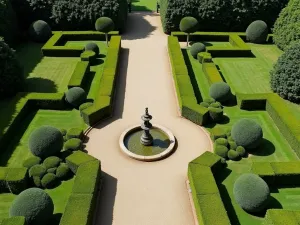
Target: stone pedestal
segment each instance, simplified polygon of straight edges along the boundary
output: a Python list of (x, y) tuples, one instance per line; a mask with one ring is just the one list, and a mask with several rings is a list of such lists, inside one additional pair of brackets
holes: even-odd
[(148, 146), (152, 145), (153, 141), (153, 138), (151, 134), (150, 135), (150, 130), (152, 127), (152, 123), (151, 125), (150, 121), (152, 118), (152, 117), (148, 112), (148, 108), (146, 108), (145, 110), (145, 114), (140, 118), (144, 121), (141, 127), (143, 130), (144, 131), (141, 137), (140, 141), (142, 145)]

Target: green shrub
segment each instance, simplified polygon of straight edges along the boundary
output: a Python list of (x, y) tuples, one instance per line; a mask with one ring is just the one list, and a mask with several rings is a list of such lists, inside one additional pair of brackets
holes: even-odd
[(47, 22), (46, 22), (42, 20), (38, 20), (34, 22), (30, 25), (29, 32), (30, 38), (34, 41), (43, 43), (45, 42), (52, 36), (52, 32), (50, 27)]
[(24, 216), (14, 216), (16, 217), (7, 218), (3, 219), (1, 225), (26, 225), (26, 221)]
[(257, 212), (261, 212), (266, 206), (268, 202), (270, 194), (270, 191), (268, 186), (266, 182), (261, 178), (257, 175), (249, 173), (247, 173), (242, 175), (235, 181), (233, 190), (233, 194), (236, 201), (245, 211), (254, 213)]
[(251, 42), (254, 43), (258, 44), (262, 44), (266, 42), (268, 34), (268, 27), (266, 23), (264, 21), (260, 20), (256, 20), (250, 24), (246, 30), (246, 39)]
[(208, 106), (215, 108), (221, 108), (222, 106), (220, 102), (213, 102), (215, 103), (212, 103)]
[(232, 131), (231, 132), (233, 140), (235, 141), (238, 146), (242, 146), (247, 149), (254, 149), (258, 147), (262, 140), (263, 136), (263, 132), (261, 126), (253, 120), (249, 119), (240, 119), (239, 121), (235, 123), (232, 127)]
[(230, 88), (228, 84), (224, 82), (216, 82), (218, 83), (213, 83), (210, 88), (209, 93), (211, 97), (217, 101), (222, 103), (227, 101), (230, 100), (231, 96), (231, 92)]
[(228, 141), (230, 148), (231, 149), (236, 150), (237, 146), (236, 142), (234, 141)]
[(11, 45), (15, 44), (17, 40), (18, 36), (18, 27), (16, 15), (12, 7), (11, 2), (12, 1), (6, 0), (1, 0), (0, 3), (0, 21), (2, 21), (2, 23), (0, 25), (0, 37), (3, 37), (6, 42)]
[(208, 108), (210, 117), (214, 122), (220, 122), (223, 118), (223, 109), (221, 108), (216, 108), (210, 107)]
[(57, 169), (57, 167), (55, 167), (47, 169), (47, 173), (51, 173), (55, 174)]
[(274, 33), (273, 39), (275, 43), (280, 49), (285, 50), (287, 49), (289, 45), (296, 41), (300, 39), (300, 1), (298, 0), (290, 0), (287, 5), (281, 12), (274, 25), (273, 33)]
[(46, 173), (48, 174), (45, 174), (41, 180), (41, 184), (43, 188), (52, 188), (56, 186), (58, 181), (58, 180), (55, 174), (51, 173)]
[(202, 102), (205, 102), (209, 104), (215, 103), (217, 101), (215, 99), (211, 98), (206, 98), (202, 100), (204, 101)]
[(65, 129), (60, 129), (61, 132), (63, 136), (66, 136), (67, 130)]
[(67, 150), (73, 150), (71, 151), (81, 150), (82, 148), (82, 143), (81, 139), (76, 138), (72, 138), (68, 140), (67, 140), (64, 145), (64, 149)]
[(29, 170), (29, 176), (31, 177), (35, 176), (40, 177), (40, 178), (44, 176), (45, 173), (46, 175), (47, 169), (42, 165), (36, 165), (32, 167)]
[(67, 164), (63, 163), (61, 163), (57, 169), (56, 171), (56, 175), (58, 178), (63, 180), (69, 177), (71, 173), (71, 172)]
[(224, 129), (225, 128), (219, 127), (214, 127), (211, 131), (211, 136), (213, 140), (215, 140), (219, 138), (226, 138), (226, 133)]
[(83, 135), (83, 130), (80, 128), (73, 128), (69, 129), (66, 136), (67, 136), (67, 139), (76, 138), (81, 139)]
[(87, 95), (85, 91), (80, 87), (72, 87), (74, 88), (70, 88), (66, 93), (66, 101), (70, 104), (75, 107), (79, 107), (82, 103), (83, 104), (87, 97)]
[(219, 138), (215, 140), (215, 143), (219, 145), (223, 145), (226, 146), (228, 145), (228, 143), (227, 139), (223, 138)]
[(244, 147), (240, 146), (237, 146), (236, 151), (237, 153), (238, 151), (238, 154), (242, 157), (244, 157), (246, 155), (246, 151)]
[(0, 98), (3, 98), (13, 96), (16, 92), (21, 91), (25, 82), (24, 76), (23, 73), (23, 69), (16, 56), (16, 55), (15, 51), (8, 46), (4, 41), (0, 39), (0, 59), (1, 57), (0, 64)]
[(87, 154), (82, 152), (83, 151), (75, 151), (75, 152), (66, 158), (66, 162), (72, 172), (76, 174), (76, 172), (78, 168), (80, 165), (97, 159)]
[(26, 189), (28, 185), (28, 169), (26, 168), (9, 168), (7, 173), (6, 180), (7, 186), (10, 192), (14, 194), (18, 194), (22, 191)]
[(56, 167), (60, 164), (61, 160), (59, 157), (55, 156), (51, 156), (47, 158), (46, 158), (43, 163), (43, 166), (47, 169), (51, 168)]
[(270, 83), (271, 85), (271, 89), (283, 98), (296, 103), (300, 102), (300, 94), (299, 87), (298, 83), (300, 82), (300, 65), (298, 62), (300, 58), (300, 42), (293, 44), (280, 56), (275, 64), (273, 69), (270, 73), (271, 79)]
[(93, 42), (90, 42), (86, 44), (85, 47), (85, 51), (90, 50), (94, 52), (95, 52), (96, 55), (99, 55), (100, 51), (98, 45), (97, 44)]
[(38, 188), (29, 188), (18, 195), (14, 200), (11, 205), (9, 212), (9, 217), (20, 216), (24, 216), (27, 224), (34, 225), (39, 225), (48, 223), (52, 216), (54, 211), (54, 205), (52, 200), (50, 196), (44, 191)]
[(36, 187), (42, 187), (41, 182), (41, 178), (43, 177), (38, 176), (34, 176), (32, 177), (33, 183)]
[(33, 166), (36, 165), (37, 165), (41, 163), (41, 158), (36, 156), (32, 156), (34, 157), (31, 157), (27, 159), (23, 162), (23, 166), (29, 169)]
[(214, 153), (218, 155), (223, 158), (226, 158), (227, 156), (228, 151), (229, 151), (227, 147), (223, 145), (215, 145), (214, 148)]
[(190, 47), (190, 52), (192, 56), (196, 59), (197, 59), (197, 57), (198, 53), (203, 52), (207, 51), (206, 50), (206, 46), (202, 43), (199, 42), (197, 43), (192, 44), (191, 49)]
[(239, 153), (232, 149), (230, 149), (227, 154), (227, 157), (231, 160), (236, 160), (240, 159)]
[(190, 33), (192, 33), (196, 32), (199, 28), (199, 24), (197, 20), (193, 17), (185, 17), (181, 19), (179, 26), (180, 31), (187, 33), (187, 45), (188, 47), (189, 37)]
[(108, 45), (108, 32), (113, 31), (115, 26), (113, 20), (111, 18), (107, 17), (101, 17), (97, 19), (95, 23), (95, 27), (96, 31), (104, 32), (106, 36), (106, 37), (107, 47)]
[(205, 102), (201, 102), (200, 105), (203, 107), (208, 108), (210, 106), (209, 103)]
[(49, 126), (41, 126), (41, 127), (34, 130), (31, 134), (29, 138), (29, 148), (33, 155), (37, 156), (41, 158), (45, 158), (49, 156), (53, 155), (61, 151), (64, 142), (62, 134), (57, 128)]

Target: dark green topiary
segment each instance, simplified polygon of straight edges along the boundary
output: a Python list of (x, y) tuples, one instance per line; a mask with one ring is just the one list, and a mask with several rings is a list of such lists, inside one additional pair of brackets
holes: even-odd
[(200, 105), (206, 108), (210, 107), (209, 106), (209, 103), (205, 102), (201, 102)]
[(54, 168), (49, 168), (47, 171), (47, 173), (51, 173), (55, 174), (57, 169), (57, 167), (52, 167)]
[(226, 146), (222, 145), (215, 145), (214, 148), (214, 153), (218, 155), (223, 158), (226, 158), (227, 157), (228, 149)]
[(273, 69), (270, 73), (271, 80), (270, 78), (271, 89), (283, 98), (296, 103), (300, 103), (300, 62), (299, 64), (300, 56), (300, 42), (296, 42), (298, 43), (293, 44), (280, 56), (275, 64)]
[(238, 151), (238, 154), (242, 157), (246, 155), (246, 151), (244, 147), (240, 146), (237, 146), (236, 151), (237, 153)]
[(17, 92), (22, 90), (25, 81), (23, 71), (23, 69), (16, 56), (15, 50), (11, 49), (0, 37), (0, 93), (0, 99), (13, 96)]
[(54, 210), (54, 205), (52, 200), (50, 196), (46, 192), (41, 189), (37, 188), (29, 188), (18, 195), (14, 200), (11, 205), (9, 212), (9, 217), (20, 216), (24, 216), (26, 220), (26, 224), (35, 225), (47, 224), (51, 218), (53, 214)]
[(114, 29), (114, 25), (115, 27), (113, 20), (111, 18), (107, 17), (101, 17), (96, 20), (95, 27), (96, 31), (104, 32), (106, 36), (106, 37), (107, 47), (108, 45), (108, 32), (113, 31)]
[(207, 51), (206, 50), (206, 46), (202, 43), (198, 42), (199, 43), (195, 43), (191, 46), (190, 51), (190, 52), (193, 57), (193, 58), (197, 59), (197, 57), (198, 53), (203, 52)]
[(47, 169), (51, 168), (56, 167), (60, 164), (61, 160), (59, 157), (55, 156), (51, 156), (47, 158), (46, 158), (43, 163), (43, 166)]
[(73, 106), (77, 108), (78, 107), (82, 104), (83, 104), (87, 97), (87, 95), (85, 91), (80, 87), (72, 87), (74, 88), (70, 88), (66, 93), (66, 101)]
[(230, 160), (234, 160), (235, 161), (240, 159), (239, 153), (232, 149), (230, 149), (227, 154), (227, 156)]
[(33, 166), (36, 165), (40, 164), (41, 160), (41, 158), (36, 156), (34, 156), (29, 158), (23, 162), (23, 166), (29, 169)]
[(218, 122), (222, 121), (223, 117), (223, 110), (222, 108), (218, 108), (208, 107), (210, 118), (213, 120), (211, 121)]
[(10, 45), (14, 45), (18, 39), (18, 34), (19, 30), (17, 20), (16, 14), (12, 6), (12, 1), (8, 0), (1, 0), (0, 3), (0, 19), (1, 23), (0, 24), (0, 37), (3, 37), (6, 42)]
[(219, 138), (215, 140), (215, 143), (219, 145), (223, 145), (226, 146), (228, 145), (228, 143), (227, 139), (223, 138)]
[(61, 163), (59, 167), (57, 168), (56, 172), (56, 176), (60, 179), (65, 179), (69, 177), (71, 173), (71, 171), (66, 163)]
[(70, 151), (81, 150), (82, 148), (82, 143), (81, 139), (76, 138), (73, 138), (69, 139), (69, 140), (65, 142), (64, 147), (65, 150), (72, 150)]
[(265, 209), (267, 205), (269, 200), (270, 192), (269, 188), (266, 182), (256, 174), (247, 173), (242, 175), (235, 181), (233, 190), (233, 194), (236, 201), (245, 211), (253, 213), (260, 212)]
[(253, 120), (249, 119), (241, 119), (233, 125), (231, 133), (232, 135), (233, 140), (235, 141), (238, 146), (242, 146), (247, 149), (254, 149), (258, 147), (262, 140), (263, 136), (263, 132), (261, 126)]
[(231, 96), (231, 92), (230, 88), (228, 84), (224, 82), (216, 82), (211, 85), (209, 92), (210, 96), (217, 101), (222, 103), (227, 101), (230, 100)]
[(29, 34), (32, 40), (37, 42), (41, 42), (41, 43), (45, 42), (52, 36), (52, 32), (50, 27), (47, 22), (46, 22), (42, 20), (38, 20), (34, 22), (33, 22), (30, 27), (29, 30)]
[(246, 39), (252, 43), (261, 44), (266, 42), (268, 34), (268, 27), (266, 23), (264, 21), (260, 20), (256, 20), (250, 24), (246, 30)]
[(96, 52), (94, 53), (98, 56), (100, 52), (99, 48), (97, 44), (93, 42), (90, 42), (86, 44), (85, 47), (85, 51), (92, 50), (90, 51)]
[(197, 20), (193, 17), (185, 17), (181, 19), (179, 26), (180, 31), (187, 33), (187, 45), (188, 47), (189, 37), (190, 33), (192, 33), (196, 32), (199, 28), (199, 24)]
[(63, 146), (63, 142), (64, 142), (62, 133), (57, 128), (50, 126), (41, 126), (41, 127), (33, 131), (30, 136), (29, 141), (29, 148), (33, 155), (37, 156), (41, 158), (45, 158), (49, 156), (54, 155), (59, 152), (60, 152)]
[(29, 176), (31, 177), (36, 176), (42, 178), (40, 177), (44, 176), (44, 173), (45, 175), (47, 170), (44, 166), (40, 165), (34, 165), (36, 166), (32, 166), (29, 170)]
[(54, 173), (48, 173), (46, 174), (45, 174), (41, 180), (41, 183), (42, 187), (47, 188), (52, 188), (56, 186), (58, 181), (58, 179)]
[(230, 147), (230, 149), (236, 150), (237, 146), (236, 142), (234, 141), (230, 141), (232, 140), (228, 141), (228, 143)]
[(209, 104), (215, 103), (217, 101), (215, 99), (211, 98), (206, 98), (202, 100), (204, 101), (202, 102), (205, 102)]
[(281, 12), (274, 25), (273, 34), (274, 34), (273, 39), (275, 43), (280, 49), (285, 50), (294, 42), (298, 40), (300, 40), (300, 1), (298, 0), (290, 0), (287, 5)]

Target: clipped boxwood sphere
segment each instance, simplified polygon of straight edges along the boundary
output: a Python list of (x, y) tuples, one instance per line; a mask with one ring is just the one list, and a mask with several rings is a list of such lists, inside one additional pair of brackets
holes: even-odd
[(29, 169), (33, 166), (36, 165), (37, 165), (41, 163), (41, 158), (36, 156), (32, 156), (34, 157), (31, 157), (27, 159), (23, 162), (23, 166)]
[(51, 173), (55, 174), (57, 169), (57, 167), (55, 167), (47, 169), (47, 173)]
[(59, 157), (55, 156), (51, 156), (47, 158), (46, 158), (43, 163), (43, 166), (47, 169), (51, 168), (56, 167), (60, 164), (61, 160)]
[(51, 188), (55, 187), (58, 181), (58, 180), (55, 174), (53, 173), (49, 173), (45, 174), (41, 180), (41, 183), (42, 187), (47, 188)]
[(247, 173), (242, 175), (235, 181), (233, 190), (233, 194), (236, 201), (245, 211), (254, 213), (257, 212), (264, 210), (268, 202), (270, 194), (270, 191), (268, 186), (266, 182), (261, 178), (258, 175), (250, 173)]
[(196, 19), (193, 17), (185, 17), (183, 18), (182, 18), (179, 25), (180, 31), (187, 33), (193, 33), (197, 31), (199, 27), (199, 23), (198, 23), (197, 19)]
[(196, 60), (197, 58), (198, 53), (203, 52), (207, 51), (206, 50), (206, 46), (203, 43), (199, 42), (197, 43), (195, 43), (191, 46), (190, 51), (191, 54)]
[(214, 148), (214, 153), (218, 155), (223, 158), (226, 158), (227, 157), (228, 149), (226, 146), (222, 145), (215, 145)]
[(258, 147), (262, 140), (263, 136), (263, 132), (261, 126), (253, 120), (249, 119), (241, 119), (233, 125), (231, 132), (233, 140), (235, 141), (238, 146), (242, 146), (247, 149), (254, 149)]
[(95, 23), (95, 27), (96, 31), (98, 31), (102, 32), (107, 33), (114, 30), (114, 23), (112, 19), (108, 17), (101, 17), (97, 19)]
[(30, 27), (29, 30), (29, 34), (32, 40), (38, 42), (45, 42), (52, 36), (52, 32), (50, 27), (47, 22), (46, 22), (42, 20), (38, 20), (34, 22), (33, 22)]
[(226, 146), (228, 145), (228, 143), (227, 139), (223, 138), (219, 138), (215, 140), (215, 143), (219, 145), (223, 145)]
[(98, 46), (97, 44), (93, 42), (90, 42), (86, 44), (85, 47), (85, 51), (89, 51), (88, 50), (95, 52), (96, 55), (99, 55), (100, 51)]
[(41, 127), (37, 129), (32, 132), (29, 138), (29, 148), (33, 155), (37, 156), (41, 158), (45, 158), (49, 156), (53, 155), (61, 151), (64, 142), (62, 133), (57, 128), (50, 126), (41, 126)]
[(222, 103), (227, 101), (230, 100), (231, 95), (231, 91), (229, 85), (227, 83), (223, 82), (216, 82), (211, 85), (209, 92), (210, 96), (217, 101)]
[(67, 178), (70, 174), (71, 172), (67, 164), (63, 163), (57, 168), (56, 172), (56, 176), (61, 179), (63, 179)]
[(231, 160), (238, 160), (240, 157), (239, 153), (232, 149), (230, 149), (227, 154), (227, 157)]
[(206, 108), (207, 108), (211, 105), (209, 103), (205, 102), (201, 102), (200, 105)]
[(74, 88), (70, 88), (66, 93), (66, 101), (70, 104), (75, 107), (78, 107), (86, 100), (87, 96), (86, 92), (80, 87), (72, 87)]
[(265, 43), (268, 35), (268, 27), (266, 23), (264, 21), (260, 20), (256, 20), (249, 25), (246, 30), (246, 39), (251, 42), (253, 43), (260, 44)]
[(236, 150), (237, 146), (236, 142), (234, 141), (229, 140), (228, 142), (230, 147), (230, 149)]
[(236, 151), (237, 153), (238, 151), (238, 154), (242, 157), (246, 155), (246, 151), (244, 147), (240, 146), (237, 146)]
[(43, 174), (46, 174), (47, 169), (42, 165), (36, 165), (32, 166), (29, 170), (29, 176), (31, 177), (35, 177), (33, 176), (41, 177), (45, 175)]
[(47, 224), (51, 218), (53, 214), (54, 210), (54, 205), (52, 200), (50, 196), (43, 190), (39, 188), (29, 188), (20, 193), (14, 200), (11, 205), (9, 212), (9, 217), (20, 216), (24, 216), (26, 220), (26, 224), (35, 225)]
[(33, 181), (33, 184), (37, 187), (42, 187), (41, 184), (41, 177), (37, 176), (33, 176), (35, 177), (32, 177)]
[(64, 145), (64, 149), (67, 150), (75, 151), (76, 150), (81, 150), (82, 146), (82, 142), (81, 139), (76, 138), (72, 138), (68, 140), (67, 140)]

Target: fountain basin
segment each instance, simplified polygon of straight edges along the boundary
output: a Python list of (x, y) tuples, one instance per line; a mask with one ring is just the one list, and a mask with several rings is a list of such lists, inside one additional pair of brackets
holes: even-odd
[(129, 128), (123, 132), (120, 138), (119, 143), (121, 150), (127, 155), (132, 158), (143, 161), (153, 161), (161, 159), (169, 155), (174, 150), (175, 144), (175, 138), (171, 131), (164, 127), (156, 124), (153, 124), (150, 132), (153, 137), (153, 146), (145, 146), (140, 143), (140, 138), (143, 132), (143, 131), (140, 125), (136, 125)]

